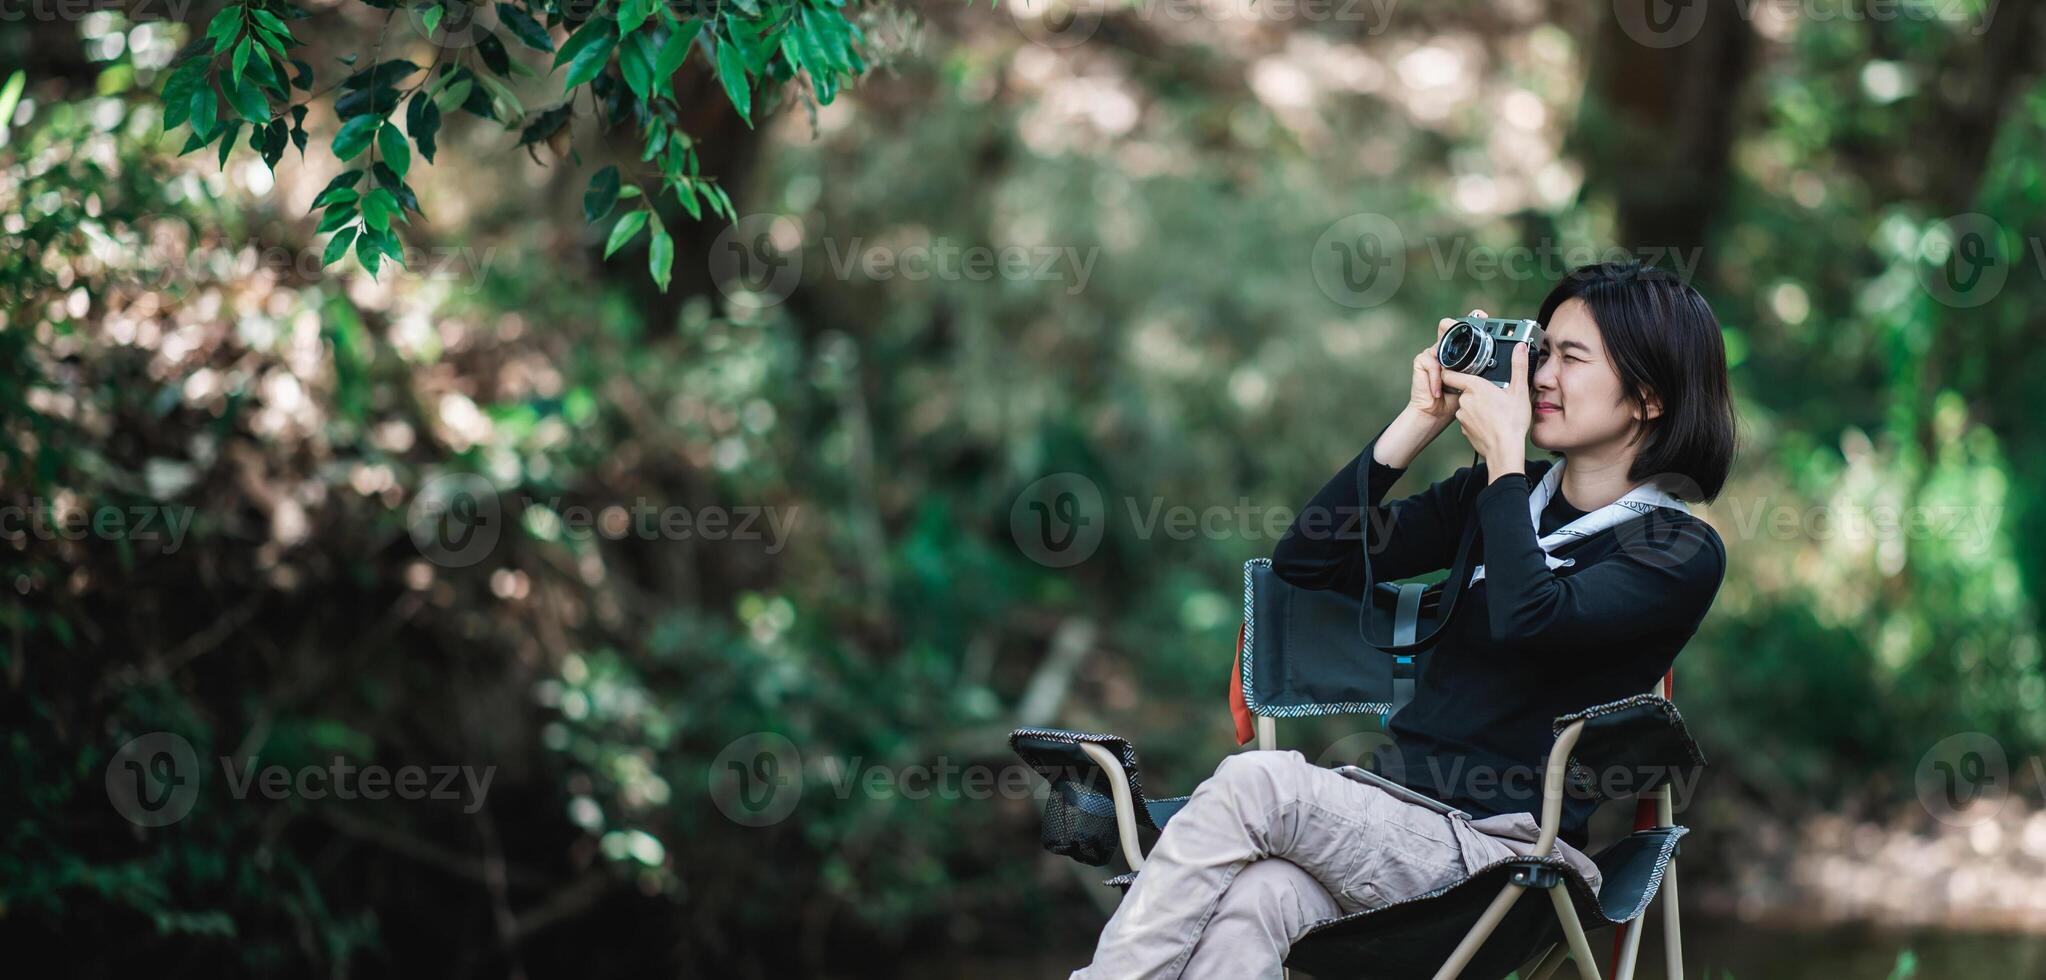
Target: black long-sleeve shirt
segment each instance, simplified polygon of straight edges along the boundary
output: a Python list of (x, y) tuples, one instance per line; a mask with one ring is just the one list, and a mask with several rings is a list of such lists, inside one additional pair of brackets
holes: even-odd
[[(1466, 588), (1434, 648), (1418, 658), (1414, 697), (1387, 724), (1397, 752), (1380, 766), (1386, 774), (1481, 817), (1520, 810), (1541, 817), (1541, 765), (1553, 741), (1550, 725), (1557, 716), (1652, 689), (1703, 619), (1724, 576), (1725, 548), (1718, 534), (1701, 519), (1665, 508), (1556, 548), (1555, 555), (1575, 563), (1550, 570), (1529, 519), (1530, 479), (1538, 481), (1554, 463), (1531, 460), (1527, 475), (1509, 474), (1488, 485), (1485, 465), (1464, 468), (1408, 498), (1381, 505), (1385, 492), (1403, 472), (1374, 460), (1375, 440), (1324, 485), (1274, 549), (1273, 571), (1295, 586), (1362, 594), (1365, 551), (1369, 547), (1373, 581), (1390, 582), (1444, 569), (1452, 563), (1466, 520), (1479, 521), (1472, 562), (1485, 564), (1485, 578)], [(1583, 849), (1596, 799), (1572, 793), (1565, 798), (1560, 838)], [(1581, 515), (1558, 492), (1541, 514), (1541, 535)], [(1371, 515), (1359, 523), (1359, 461), (1368, 459)], [(1459, 505), (1467, 486), (1476, 493), (1475, 505)]]

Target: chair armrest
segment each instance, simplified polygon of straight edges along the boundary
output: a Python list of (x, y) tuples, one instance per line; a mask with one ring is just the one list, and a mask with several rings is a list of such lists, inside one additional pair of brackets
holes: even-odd
[(1122, 764), (1115, 754), (1097, 743), (1082, 742), (1077, 746), (1109, 775), (1109, 787), (1114, 805), (1114, 814), (1122, 850), (1131, 870), (1141, 870), (1144, 858), (1137, 831), (1138, 827), (1135, 804), (1129, 789), (1129, 780)]
[(1548, 857), (1559, 832), (1565, 788), (1564, 782), (1569, 766), (1570, 753), (1578, 741), (1584, 729), (1584, 721), (1580, 719), (1568, 723), (1557, 736), (1543, 769), (1543, 800), (1539, 835), (1530, 857)]

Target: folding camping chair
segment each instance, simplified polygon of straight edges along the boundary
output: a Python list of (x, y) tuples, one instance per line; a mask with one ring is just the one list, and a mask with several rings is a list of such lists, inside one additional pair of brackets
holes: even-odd
[[(1434, 892), (1318, 922), (1291, 949), (1285, 964), (1321, 979), (1344, 977), (1500, 980), (1518, 967), (1521, 980), (1544, 980), (1568, 957), (1585, 980), (1601, 977), (1585, 930), (1617, 925), (1611, 967), (1615, 980), (1631, 980), (1636, 966), (1645, 909), (1662, 893), (1668, 978), (1682, 980), (1675, 855), (1684, 828), (1673, 824), (1670, 785), (1693, 775), (1705, 761), (1669, 698), (1674, 678), (1666, 674), (1655, 690), (1558, 717), (1544, 775), (1539, 837), (1530, 856), (1500, 860)], [(1255, 718), (1257, 748), (1277, 748), (1277, 718), (1358, 714), (1378, 715), (1381, 724), (1412, 696), (1413, 658), (1371, 657), (1366, 663), (1344, 662), (1314, 644), (1285, 642), (1295, 625), (1326, 615), (1356, 623), (1359, 599), (1289, 587), (1261, 557), (1245, 565), (1245, 618), (1239, 633), (1237, 670), (1245, 705)], [(1011, 734), (1011, 745), (1050, 785), (1040, 833), (1045, 848), (1091, 865), (1107, 865), (1118, 848), (1132, 870), (1103, 883), (1128, 889), (1144, 865), (1141, 831), (1161, 831), (1189, 797), (1151, 800), (1143, 794), (1135, 748), (1117, 736), (1026, 727)], [(1604, 881), (1597, 892), (1554, 850), (1568, 778), (1606, 799), (1637, 798), (1635, 831), (1592, 855)], [(1410, 639), (1422, 604), (1423, 586), (1385, 584), (1396, 604), (1395, 634)], [(1357, 769), (1351, 774), (1446, 814), (1453, 808), (1379, 774)], [(1632, 785), (1605, 798), (1615, 782), (1599, 775), (1618, 771), (1633, 777)]]

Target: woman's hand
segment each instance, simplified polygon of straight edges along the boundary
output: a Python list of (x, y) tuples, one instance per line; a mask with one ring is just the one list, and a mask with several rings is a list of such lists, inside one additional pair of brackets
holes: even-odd
[(1531, 423), (1532, 406), (1528, 377), (1528, 345), (1514, 342), (1511, 356), (1512, 372), (1509, 387), (1502, 389), (1488, 379), (1452, 371), (1442, 371), (1445, 383), (1461, 389), (1454, 414), (1466, 437), (1487, 463), (1489, 481), (1495, 481), (1507, 473), (1525, 473), (1525, 448)]
[[(1458, 397), (1455, 392), (1445, 392), (1442, 384), (1444, 372), (1436, 353), (1437, 343), (1432, 343), (1414, 357), (1408, 408), (1413, 412), (1440, 425), (1445, 425), (1457, 414)], [(1439, 320), (1436, 338), (1437, 342), (1456, 321), (1453, 317)], [(1487, 315), (1481, 310), (1473, 310), (1469, 316), (1481, 318)]]

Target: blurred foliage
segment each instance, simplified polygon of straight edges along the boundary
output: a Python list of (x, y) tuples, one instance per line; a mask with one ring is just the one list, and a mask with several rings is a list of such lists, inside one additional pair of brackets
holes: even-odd
[[(684, 117), (675, 75), (699, 48), (734, 110), (750, 124), (755, 80), (779, 83), (803, 74), (817, 103), (830, 104), (844, 82), (867, 70), (857, 47), (860, 31), (843, 13), (844, 0), (736, 0), (732, 4), (638, 0), (514, 0), (484, 11), (467, 0), (361, 0), (386, 12), (367, 54), (351, 51), (336, 58), (351, 71), (337, 86), (319, 87), (320, 68), (297, 56), (304, 46), (289, 25), (311, 15), (288, 0), (240, 0), (224, 4), (174, 60), (161, 88), (163, 128), (189, 130), (181, 155), (219, 143), (218, 160), (224, 169), (246, 124), (252, 148), (273, 171), (290, 146), (307, 150), (306, 119), (314, 102), (329, 93), (339, 122), (329, 145), (336, 159), (353, 164), (329, 181), (312, 205), (323, 212), (318, 231), (332, 235), (321, 257), (329, 265), (353, 255), (374, 276), (386, 259), (403, 264), (404, 250), (392, 224), (424, 216), (417, 193), (406, 180), (414, 154), (432, 164), (444, 113), (464, 112), (516, 132), (521, 149), (569, 142), (579, 94), (586, 92), (597, 129), (628, 126), (653, 177), (695, 219), (706, 209), (735, 219), (728, 193), (704, 174)], [(640, 199), (641, 206), (620, 211), (606, 244), (606, 257), (649, 228), (649, 272), (665, 293), (672, 272), (674, 245), (638, 172), (623, 174), (615, 164), (595, 171), (585, 196), (585, 217), (594, 224), (609, 217), (620, 199)], [(552, 55), (550, 69), (566, 69), (559, 101), (529, 108), (509, 83), (542, 78), (484, 20), (493, 21), (520, 49)], [(433, 50), (430, 65), (384, 56), (400, 46), (390, 28), (401, 12)]]
[[(1024, 719), (1131, 735), (1152, 785), (1185, 792), (1231, 747), (1222, 699), (1243, 559), (1268, 553), (1284, 519), (1399, 406), (1406, 362), (1443, 310), (1533, 308), (1569, 250), (1610, 247), (1636, 205), (1564, 148), (1575, 125), (1628, 125), (1585, 88), (1603, 10), (1561, 6), (1523, 22), (1471, 3), (1396, 18), (1382, 34), (1345, 21), (1155, 20), (1125, 10), (1076, 47), (1030, 44), (1001, 10), (862, 9), (863, 36), (905, 52), (889, 73), (812, 112), (752, 113), (760, 159), (720, 179), (798, 277), (790, 290), (720, 281), (712, 240), (678, 241), (676, 299), (603, 262), (609, 233), (585, 228), (588, 178), (522, 153), (501, 126), (451, 123), (437, 134), (438, 178), (411, 170), (436, 219), (387, 227), (428, 259), (373, 278), (331, 269), (313, 203), (343, 162), (314, 148), (300, 167), (182, 157), (159, 96), (209, 21), (135, 23), (109, 11), (34, 36), (82, 52), (72, 70), (31, 69), (0, 148), (0, 393), (8, 514), (86, 523), (107, 510), (190, 521), (183, 537), (5, 530), (7, 739), (0, 925), (12, 948), (60, 942), (79, 972), (894, 973), (911, 949), (1015, 942), (1019, 926), (1095, 926), (1098, 888), (1034, 849), (1035, 801), (1016, 793), (866, 791), (856, 779), (877, 766), (1006, 766), (1005, 732)], [(1984, 41), (1958, 23), (1763, 22), (1728, 144), (1729, 187), (1712, 197), (1700, 281), (1728, 329), (1746, 442), (1733, 485), (1708, 509), (1735, 562), (1714, 613), (1679, 668), (1679, 697), (1725, 774), (1697, 819), (1730, 835), (1755, 814), (1909, 806), (1920, 755), (1951, 732), (1988, 732), (2017, 764), (2046, 747), (2040, 551), (2046, 431), (2032, 421), (2046, 283), (2032, 259), (2046, 204), (2039, 149), (2046, 90), (2018, 68), (1981, 161), (1915, 152)], [(233, 797), (217, 760), (295, 766), (494, 765), (488, 803)], [(109, 806), (104, 773), (123, 742), (159, 730), (188, 738), (206, 769), (193, 815), (166, 828), (138, 828)], [(1316, 285), (1309, 250), (1333, 221), (1361, 212), (1396, 216), (1409, 244), (1404, 284), (1385, 304), (1350, 310)], [(1091, 478), (1108, 504), (1101, 549), (1071, 569), (1035, 564), (1011, 539), (1010, 506), (1032, 481), (1062, 472)], [(794, 817), (759, 829), (730, 821), (713, 800), (726, 746), (760, 731), (787, 736), (803, 757)], [(482, 562), (435, 562), (413, 536), (436, 486), (473, 477), (494, 486), (504, 532)], [(2011, 277), (1993, 303), (1961, 308), (1926, 286), (1954, 247), (1941, 219), (1967, 210), (1995, 216)], [(671, 511), (762, 511), (785, 530), (738, 540), (607, 527)], [(866, 262), (954, 246), (1024, 250), (1033, 272), (982, 277)], [(1884, 506), (1961, 519), (1920, 536), (1830, 532), (1823, 523)], [(1247, 509), (1216, 533), (1176, 536), (1144, 520), (1154, 506)], [(354, 3), (316, 8), (304, 38), (362, 38)], [(1415, 466), (1418, 482), (1469, 458), (1453, 435)], [(1550, 257), (1513, 274), (1472, 263), (1519, 249)], [(1746, 875), (1741, 853), (1723, 853), (1686, 881)], [(1304, 731), (1308, 755), (1354, 725)]]

